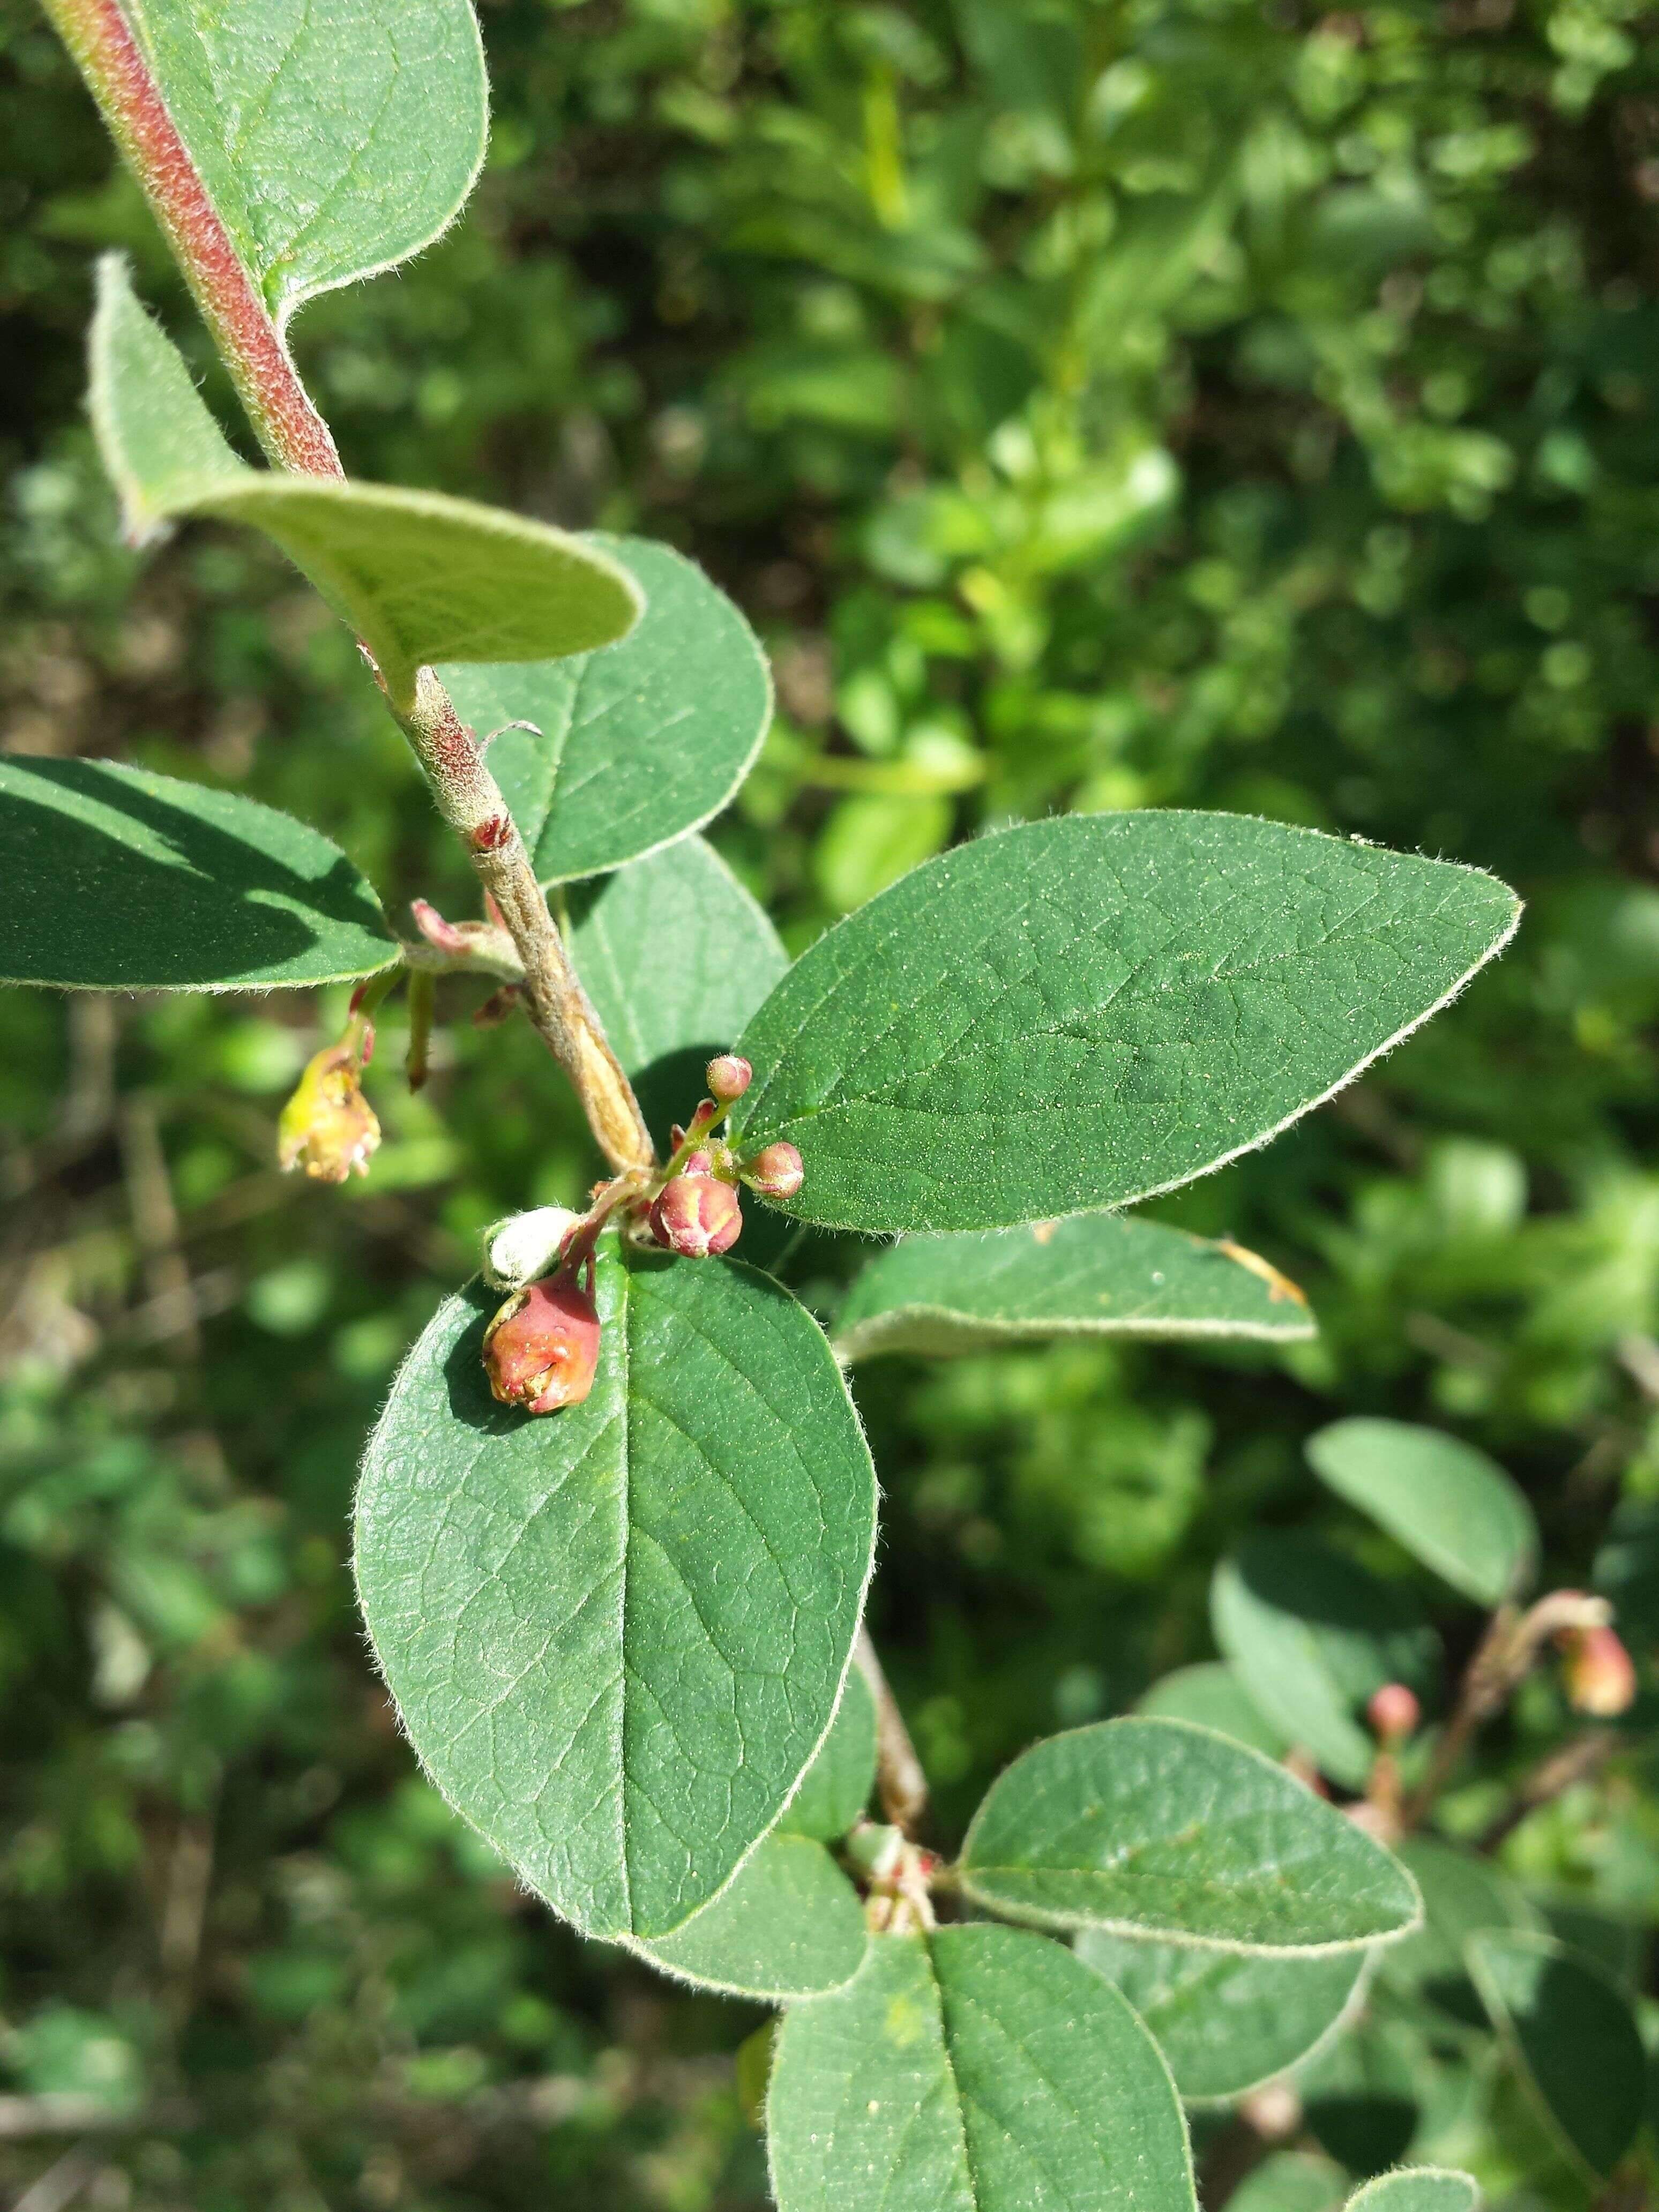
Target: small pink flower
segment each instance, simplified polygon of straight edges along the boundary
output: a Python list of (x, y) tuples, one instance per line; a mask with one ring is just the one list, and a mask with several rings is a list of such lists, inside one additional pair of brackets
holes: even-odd
[(748, 1089), (752, 1079), (752, 1066), (745, 1059), (733, 1054), (723, 1054), (711, 1060), (706, 1069), (706, 1081), (709, 1093), (718, 1103), (728, 1104), (741, 1097)]
[(1408, 1686), (1395, 1681), (1382, 1686), (1372, 1696), (1366, 1709), (1369, 1721), (1375, 1735), (1385, 1745), (1398, 1744), (1416, 1732), (1421, 1716), (1419, 1699)]
[(650, 1224), (659, 1243), (683, 1256), (697, 1258), (723, 1254), (735, 1243), (742, 1229), (740, 1202), (736, 1190), (710, 1174), (694, 1169), (679, 1174), (668, 1182), (650, 1209)]
[(1625, 1712), (1637, 1698), (1638, 1684), (1633, 1663), (1620, 1638), (1609, 1626), (1565, 1630), (1557, 1639), (1565, 1661), (1564, 1672), (1568, 1699), (1575, 1710), (1598, 1717), (1611, 1718)]
[(740, 1170), (744, 1182), (763, 1196), (785, 1201), (800, 1189), (804, 1178), (804, 1165), (798, 1149), (787, 1140), (776, 1140), (764, 1147)]

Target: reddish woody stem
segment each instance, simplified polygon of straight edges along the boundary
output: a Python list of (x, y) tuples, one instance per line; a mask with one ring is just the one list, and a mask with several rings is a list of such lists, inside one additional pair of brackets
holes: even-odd
[(79, 66), (124, 154), (139, 179), (228, 368), (261, 443), (274, 461), (297, 472), (340, 477), (343, 473), (331, 433), (305, 391), (280, 333), (238, 254), (171, 117), (145, 58), (116, 0), (42, 0), (45, 8)]
[[(261, 442), (275, 462), (296, 472), (339, 478), (343, 473), (331, 434), (303, 388), (276, 324), (237, 254), (117, 0), (42, 0), (45, 8), (80, 68), (116, 139), (137, 173), (214, 336)], [(431, 669), (421, 670), (412, 704), (392, 711), (425, 772), (441, 814), (458, 834), (522, 962), (524, 997), (532, 1024), (561, 1062), (584, 1105), (593, 1135), (615, 1170), (651, 1167), (654, 1151), (631, 1088), (570, 965), (521, 838), (477, 742)]]

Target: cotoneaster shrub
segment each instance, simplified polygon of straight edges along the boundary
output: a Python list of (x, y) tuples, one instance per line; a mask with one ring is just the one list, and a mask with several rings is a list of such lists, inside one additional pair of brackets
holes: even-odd
[[(91, 346), (92, 418), (133, 540), (198, 517), (263, 530), (346, 622), (479, 881), (481, 918), (454, 922), (405, 884), (411, 934), (327, 839), (254, 803), (108, 762), (0, 763), (9, 980), (106, 992), (357, 985), (345, 1033), (316, 1056), (282, 1118), (282, 1164), (334, 1182), (370, 1169), (379, 1131), (360, 1083), (387, 995), (407, 990), (410, 1081), (422, 1079), (438, 976), (488, 977), (491, 1017), (527, 1018), (568, 1073), (609, 1170), (585, 1213), (525, 1212), (490, 1232), (479, 1285), (449, 1301), (410, 1355), (370, 1442), (357, 1508), (357, 1581), (371, 1637), (415, 1751), (445, 1795), (556, 1911), (686, 1980), (781, 2005), (784, 2027), (756, 2052), (781, 2206), (1175, 2205), (1194, 2201), (1184, 2105), (1238, 2096), (1386, 2014), (1372, 1988), (1493, 2034), (1578, 2168), (1613, 2175), (1641, 2120), (1641, 2043), (1614, 1981), (1537, 1928), (1470, 1853), (1414, 1838), (1476, 1726), (1502, 1708), (1553, 1639), (1579, 1710), (1623, 1711), (1632, 1683), (1601, 1601), (1528, 1589), (1537, 1562), (1528, 1509), (1498, 1469), (1428, 1431), (1348, 1422), (1315, 1440), (1316, 1470), (1491, 1616), (1460, 1693), (1431, 1742), (1419, 1728), (1431, 1656), (1392, 1595), (1343, 1555), (1264, 1539), (1217, 1577), (1213, 1626), (1227, 1663), (1162, 1683), (1143, 1712), (1034, 1746), (992, 1788), (953, 1857), (918, 1840), (926, 1786), (860, 1622), (876, 1542), (876, 1479), (843, 1373), (859, 1358), (1080, 1333), (1291, 1340), (1311, 1330), (1298, 1292), (1255, 1255), (1118, 1212), (1269, 1140), (1449, 1001), (1514, 931), (1517, 902), (1480, 872), (1240, 816), (1148, 811), (1027, 823), (933, 858), (854, 911), (795, 962), (696, 834), (734, 794), (770, 719), (770, 677), (743, 618), (691, 565), (648, 542), (568, 534), (466, 501), (348, 480), (283, 337), (300, 305), (418, 251), (455, 216), (483, 159), (484, 79), (466, 0), (321, 0), (293, 17), (171, 0), (51, 0), (57, 21), (161, 218), (271, 466), (253, 469), (233, 449), (118, 259), (104, 264)], [(899, 1237), (858, 1276), (829, 1337), (779, 1280), (793, 1244), (822, 1229)], [(1361, 2192), (1451, 2212), (1471, 2185), (1425, 2169)]]

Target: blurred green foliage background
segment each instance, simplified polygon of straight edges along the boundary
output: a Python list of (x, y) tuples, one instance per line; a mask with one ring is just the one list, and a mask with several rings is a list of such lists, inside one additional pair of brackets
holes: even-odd
[[(1354, 1534), (1302, 1465), (1302, 1437), (1343, 1409), (1438, 1421), (1494, 1451), (1534, 1497), (1559, 1580), (1589, 1582), (1610, 1519), (1659, 1498), (1659, 14), (1650, 0), (1415, 0), (1325, 9), (1300, 0), (482, 0), (496, 111), (490, 167), (463, 223), (411, 269), (307, 310), (296, 347), (354, 472), (497, 498), (564, 522), (660, 534), (696, 556), (749, 611), (775, 656), (781, 711), (762, 764), (714, 839), (799, 945), (956, 836), (1054, 810), (1192, 805), (1249, 811), (1486, 865), (1529, 900), (1518, 945), (1455, 1011), (1292, 1136), (1162, 1210), (1261, 1248), (1310, 1290), (1324, 1334), (1292, 1357), (1058, 1345), (938, 1368), (876, 1362), (858, 1380), (887, 1495), (873, 1620), (952, 1836), (995, 1768), (1036, 1733), (1126, 1707), (1161, 1670), (1206, 1653), (1209, 1567), (1245, 1528), (1309, 1521)], [(345, 1555), (358, 1447), (400, 1353), (501, 1211), (575, 1196), (594, 1171), (555, 1067), (522, 1027), (478, 1033), (454, 984), (430, 1089), (406, 1097), (392, 1025), (371, 1087), (389, 1136), (368, 1181), (340, 1194), (284, 1182), (271, 1158), (280, 1099), (343, 1007), (307, 999), (0, 1000), (0, 2186), (21, 2191), (79, 2142), (74, 2185), (98, 2207), (754, 2209), (765, 2184), (730, 2061), (758, 2014), (679, 1991), (552, 1924), (420, 1782), (364, 1655)], [(386, 894), (467, 911), (468, 883), (342, 632), (257, 544), (197, 531), (142, 566), (118, 547), (82, 411), (82, 340), (94, 251), (124, 245), (229, 420), (228, 396), (137, 198), (31, 0), (0, 0), (0, 744), (28, 752), (114, 754), (284, 805), (338, 837)], [(1522, 1826), (1515, 1862), (1611, 1911), (1659, 1908), (1659, 1811), (1627, 1768)], [(801, 1287), (823, 1293), (846, 1256), (823, 1243)], [(1525, 1704), (1492, 1770), (1527, 1754)]]

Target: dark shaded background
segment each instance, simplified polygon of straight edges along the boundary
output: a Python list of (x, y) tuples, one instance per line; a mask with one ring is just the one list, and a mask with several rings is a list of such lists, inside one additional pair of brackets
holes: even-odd
[[(1642, 0), (1419, 0), (1336, 10), (1249, 1), (483, 0), (496, 105), (492, 162), (465, 222), (413, 268), (307, 310), (297, 348), (353, 472), (496, 497), (564, 522), (658, 533), (697, 556), (746, 608), (774, 652), (782, 709), (764, 758), (716, 840), (799, 945), (911, 864), (981, 822), (1153, 803), (1243, 809), (1483, 863), (1529, 899), (1517, 947), (1431, 1030), (1291, 1138), (1164, 1210), (1259, 1245), (1310, 1288), (1325, 1334), (1292, 1358), (1059, 1345), (936, 1369), (878, 1362), (858, 1379), (888, 1498), (873, 1616), (953, 1836), (988, 1775), (1037, 1732), (1122, 1708), (1160, 1670), (1205, 1652), (1208, 1568), (1245, 1527), (1322, 1520), (1300, 1440), (1344, 1408), (1436, 1419), (1498, 1454), (1535, 1498), (1559, 1579), (1583, 1581), (1614, 1505), (1659, 1494), (1659, 9)], [(681, 1993), (551, 1924), (419, 1782), (364, 1656), (344, 1557), (357, 1449), (400, 1352), (502, 1210), (574, 1196), (593, 1170), (553, 1065), (522, 1030), (474, 1032), (456, 985), (433, 1085), (410, 1102), (390, 1028), (373, 1091), (389, 1135), (368, 1181), (336, 1194), (274, 1173), (274, 1116), (303, 1058), (338, 1026), (335, 999), (0, 1000), (0, 2186), (21, 2189), (82, 2144), (74, 2186), (96, 2207), (751, 2209), (765, 2193), (729, 2058), (759, 2014)], [(67, 63), (26, 0), (0, 0), (0, 744), (26, 752), (113, 754), (283, 804), (336, 836), (386, 893), (465, 911), (468, 882), (341, 635), (272, 553), (228, 532), (192, 531), (141, 567), (118, 548), (82, 412), (82, 340), (94, 251), (118, 242), (229, 416), (201, 332)], [(1638, 1915), (1659, 1902), (1659, 1816), (1628, 1777), (1528, 1825), (1512, 1845), (1526, 1869)], [(804, 1289), (823, 1297), (845, 1256), (818, 1246)]]

